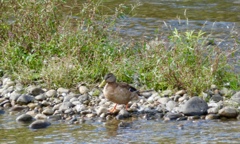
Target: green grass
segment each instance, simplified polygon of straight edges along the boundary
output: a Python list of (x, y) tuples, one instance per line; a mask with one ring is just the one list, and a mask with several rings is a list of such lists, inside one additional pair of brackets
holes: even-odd
[[(131, 83), (137, 82), (144, 88), (151, 88), (158, 90), (169, 88), (175, 89), (186, 89), (191, 94), (199, 93), (209, 88), (212, 83), (221, 86), (226, 82), (230, 82), (230, 87), (234, 89), (239, 89), (239, 74), (233, 73), (232, 66), (228, 63), (229, 56), (234, 56), (234, 51), (223, 51), (216, 46), (207, 44), (209, 40), (208, 35), (200, 31), (190, 31), (180, 32), (174, 29), (166, 41), (156, 40), (149, 42), (140, 41), (136, 42), (132, 41), (128, 42), (122, 41), (118, 34), (113, 30), (118, 19), (124, 18), (124, 12), (133, 12), (134, 7), (126, 7), (121, 5), (115, 9), (115, 13), (111, 15), (105, 15), (102, 11), (105, 7), (99, 2), (90, 2), (83, 4), (73, 4), (69, 6), (63, 1), (59, 0), (47, 1), (39, 1), (32, 3), (26, 0), (11, 0), (7, 1), (1, 1), (0, 33), (2, 34), (0, 37), (0, 71), (2, 75), (8, 73), (13, 79), (17, 79), (26, 85), (37, 81), (49, 88), (64, 87), (74, 87), (80, 82), (85, 82), (93, 85), (99, 82), (106, 73), (111, 72), (115, 73), (119, 80)], [(76, 11), (67, 13), (60, 12), (67, 7)], [(226, 52), (230, 55), (226, 56)]]

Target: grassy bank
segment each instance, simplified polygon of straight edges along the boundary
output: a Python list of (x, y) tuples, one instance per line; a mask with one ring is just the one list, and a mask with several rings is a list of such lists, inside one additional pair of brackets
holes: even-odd
[[(239, 89), (239, 75), (232, 72), (232, 66), (227, 63), (230, 56), (234, 56), (234, 51), (224, 52), (215, 45), (207, 45), (208, 41), (208, 35), (200, 31), (198, 32), (191, 31), (181, 32), (174, 30), (167, 40), (155, 40), (150, 42), (140, 41), (136, 42), (132, 41), (124, 42), (113, 29), (117, 20), (123, 17), (126, 7), (121, 5), (115, 9), (114, 15), (105, 15), (101, 12), (104, 7), (101, 3), (95, 2), (90, 2), (83, 4), (74, 4), (70, 7), (60, 0), (30, 2), (27, 0), (10, 0), (8, 1), (1, 1), (1, 6), (0, 10), (1, 16), (0, 31), (2, 34), (0, 37), (0, 45), (1, 49), (0, 54), (0, 68), (3, 74), (7, 74), (25, 84), (36, 82), (44, 84), (48, 87), (72, 87), (81, 82), (92, 84), (99, 82), (107, 72), (112, 72), (116, 74), (121, 81), (125, 81), (131, 83), (136, 83), (147, 88), (153, 88), (157, 90), (168, 88), (186, 89), (190, 94), (199, 93), (207, 89), (212, 83), (221, 86), (225, 83), (229, 82), (232, 89)], [(73, 15), (69, 9), (77, 9)], [(68, 13), (61, 11), (68, 8)]]

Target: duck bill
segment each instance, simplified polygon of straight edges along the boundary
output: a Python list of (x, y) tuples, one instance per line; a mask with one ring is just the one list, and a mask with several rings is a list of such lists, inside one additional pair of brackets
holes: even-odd
[(100, 87), (100, 88), (104, 86), (105, 86), (106, 82), (107, 81), (103, 80), (98, 87)]

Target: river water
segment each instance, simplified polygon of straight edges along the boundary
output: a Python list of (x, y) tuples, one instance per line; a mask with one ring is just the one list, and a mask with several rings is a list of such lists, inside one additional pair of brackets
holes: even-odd
[[(111, 121), (103, 122), (99, 120), (87, 121), (82, 124), (67, 124), (64, 122), (52, 122), (51, 126), (45, 129), (37, 130), (30, 130), (27, 125), (20, 124), (15, 121), (17, 116), (21, 114), (11, 114), (7, 112), (0, 116), (0, 143), (116, 143), (122, 143), (240, 143), (240, 120), (227, 120), (229, 121), (220, 120), (170, 121), (166, 122), (161, 119), (153, 120), (147, 120), (143, 118), (133, 118), (123, 121), (129, 123), (129, 126), (125, 127), (120, 127), (119, 125), (122, 121), (113, 120)], [(240, 0), (196, 0), (192, 1), (188, 0), (140, 0), (141, 4), (135, 11), (135, 16), (131, 17), (125, 17), (117, 24), (122, 27), (120, 34), (123, 36), (127, 36), (136, 39), (146, 38), (150, 39), (155, 37), (156, 31), (160, 34), (164, 33), (170, 29), (176, 28), (180, 29), (188, 29), (197, 30), (201, 29), (209, 33), (212, 33), (215, 38), (224, 41), (224, 39), (228, 39), (230, 41), (221, 43), (222, 47), (231, 47), (229, 34), (235, 34), (239, 36), (240, 28)], [(114, 0), (108, 0), (103, 3), (108, 7), (113, 9), (121, 3), (129, 4), (136, 1)], [(184, 14), (185, 9), (187, 15), (185, 18)], [(167, 27), (164, 22), (168, 25)]]
[[(215, 120), (175, 121), (164, 121), (160, 119), (148, 120), (141, 118), (132, 118), (124, 121), (114, 120), (103, 122), (99, 120), (95, 120), (87, 121), (82, 124), (67, 124), (63, 122), (52, 122), (52, 125), (46, 129), (34, 130), (29, 129), (27, 125), (20, 124), (15, 121), (17, 115), (10, 115), (6, 113), (6, 114), (0, 116), (0, 132), (1, 134), (0, 143), (107, 143), (105, 144), (112, 143), (116, 144), (125, 143), (180, 143), (239, 143), (240, 139), (240, 120), (230, 120), (226, 121), (222, 120)], [(130, 124), (125, 127), (118, 126), (121, 121)]]

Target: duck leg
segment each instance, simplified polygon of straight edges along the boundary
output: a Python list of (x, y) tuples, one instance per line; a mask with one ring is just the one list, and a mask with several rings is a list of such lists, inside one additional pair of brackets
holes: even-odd
[(114, 108), (113, 108), (108, 112), (113, 113), (116, 109), (117, 104), (115, 104)]

